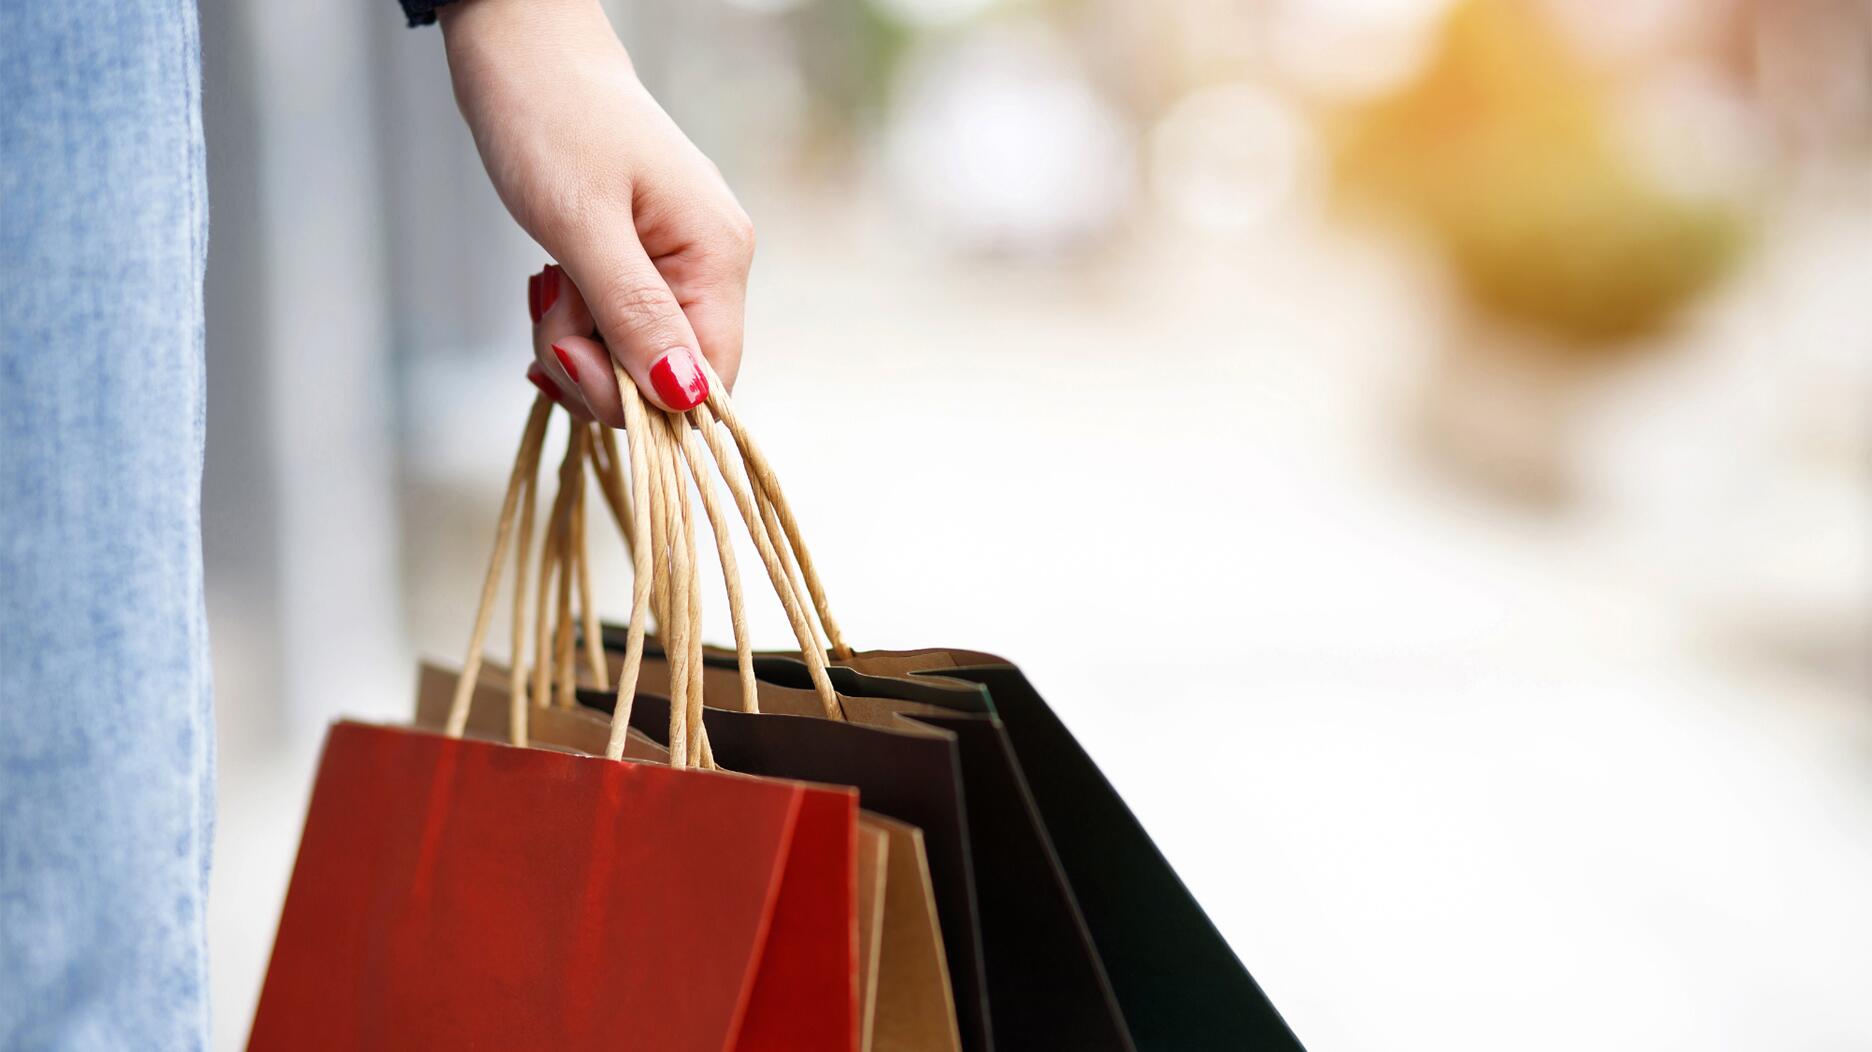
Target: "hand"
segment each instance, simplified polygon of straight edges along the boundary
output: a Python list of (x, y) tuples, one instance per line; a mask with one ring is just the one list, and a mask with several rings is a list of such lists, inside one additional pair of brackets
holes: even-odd
[[(652, 401), (666, 409), (685, 410), (706, 398), (709, 384), (695, 356), (699, 350), (725, 383), (732, 383), (740, 361), (746, 284), (754, 248), (753, 226), (712, 163), (689, 142), (640, 82), (597, 0), (461, 0), (438, 9), (456, 96), (493, 184), (514, 219), (560, 263), (532, 279), (528, 300), (534, 314), (537, 365), (573, 406), (614, 426), (623, 426), (621, 403), (610, 360), (614, 357)], [(605, 343), (589, 338), (595, 326)]]

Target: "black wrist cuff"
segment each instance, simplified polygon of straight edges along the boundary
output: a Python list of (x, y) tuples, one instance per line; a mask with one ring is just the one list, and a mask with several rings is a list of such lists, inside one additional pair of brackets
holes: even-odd
[(399, 0), (410, 27), (422, 26), (432, 24), (436, 21), (436, 9), (454, 0)]

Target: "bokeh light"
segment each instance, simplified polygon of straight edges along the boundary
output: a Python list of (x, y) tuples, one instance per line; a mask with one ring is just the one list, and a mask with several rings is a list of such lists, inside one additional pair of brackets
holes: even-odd
[(1202, 89), (1177, 102), (1156, 124), (1150, 139), (1151, 185), (1158, 203), (1172, 218), (1193, 229), (1214, 234), (1242, 234), (1295, 203), (1295, 197), (1316, 165), (1314, 133), (1288, 102), (1264, 89), (1243, 83)]
[(1057, 251), (1098, 235), (1118, 218), (1135, 182), (1136, 161), (1130, 133), (1055, 37), (1035, 27), (998, 29), (956, 47), (938, 47), (912, 60), (896, 90), (887, 149), (892, 184), (930, 233), (959, 247), (1025, 253)]

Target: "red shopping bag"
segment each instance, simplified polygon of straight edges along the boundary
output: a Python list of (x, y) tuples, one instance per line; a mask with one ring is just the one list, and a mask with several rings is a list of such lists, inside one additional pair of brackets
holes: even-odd
[[(251, 1038), (250, 1049), (629, 1048), (696, 1052), (859, 1049), (856, 869), (858, 800), (854, 790), (699, 770), (686, 752), (671, 752), (668, 765), (626, 760), (627, 721), (614, 718), (604, 757), (526, 747), (528, 704), (516, 693), (511, 710), (512, 745), (462, 738), (500, 570), (521, 494), (540, 454), (549, 405), (541, 399), (527, 425), (500, 518), (469, 657), (443, 733), (341, 722), (329, 732)], [(632, 438), (638, 507), (650, 508), (643, 416)], [(703, 726), (685, 707), (672, 707), (672, 737), (694, 731), (702, 768), (711, 767)], [(653, 539), (680, 572), (690, 562), (661, 535)], [(647, 574), (633, 588), (640, 620), (651, 593)], [(620, 714), (630, 708), (635, 676), (618, 683)], [(551, 527), (563, 542), (573, 518), (555, 515)], [(647, 568), (653, 538), (639, 531), (640, 559)], [(570, 441), (572, 470), (587, 437), (576, 431)], [(520, 516), (521, 552), (530, 526), (530, 504)], [(685, 599), (683, 579), (658, 590)]]
[(856, 1049), (855, 792), (503, 745), (398, 728), (340, 722), (329, 735), (249, 1047), (253, 1049), (626, 1048), (677, 1050)]

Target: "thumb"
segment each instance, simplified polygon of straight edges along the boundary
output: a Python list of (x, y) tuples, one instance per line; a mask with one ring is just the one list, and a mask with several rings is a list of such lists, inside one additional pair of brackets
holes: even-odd
[(615, 361), (625, 369), (648, 398), (664, 410), (683, 412), (706, 400), (710, 385), (700, 363), (697, 338), (675, 295), (635, 237), (618, 240), (602, 257), (584, 263), (572, 274)]

